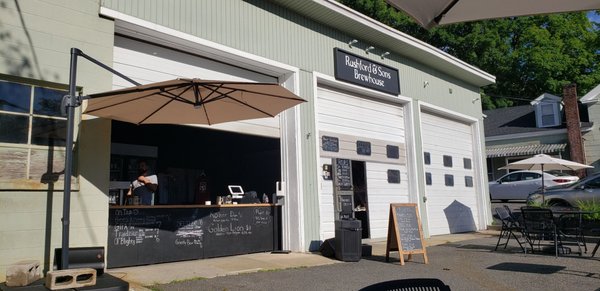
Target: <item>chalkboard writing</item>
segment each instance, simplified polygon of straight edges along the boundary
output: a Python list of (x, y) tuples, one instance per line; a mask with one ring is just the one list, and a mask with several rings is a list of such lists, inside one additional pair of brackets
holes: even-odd
[(336, 190), (345, 191), (352, 191), (352, 182), (351, 161), (348, 159), (335, 159), (335, 167), (334, 171), (335, 179), (335, 184)]
[(111, 208), (109, 212), (109, 229), (107, 255), (107, 264), (109, 268), (204, 258), (264, 251), (269, 251), (273, 249), (273, 212), (270, 206), (246, 206), (242, 207), (171, 208)]
[(354, 209), (353, 202), (353, 196), (351, 192), (349, 193), (351, 194), (343, 195), (338, 195), (339, 205), (340, 203), (339, 209), (340, 213), (339, 214), (339, 219), (344, 219), (353, 218)]
[(357, 150), (357, 154), (361, 155), (365, 155), (370, 156), (371, 154), (371, 144), (370, 142), (362, 141), (357, 141), (356, 144)]
[(390, 145), (386, 145), (386, 152), (387, 158), (394, 159), (399, 159), (399, 147), (397, 146)]
[(388, 228), (388, 233), (386, 257), (387, 262), (389, 259), (389, 251), (397, 251), (399, 252), (401, 264), (404, 265), (404, 254), (409, 254), (409, 259), (411, 254), (419, 253), (423, 254), (425, 263), (427, 264), (428, 260), (424, 244), (420, 220), (417, 211), (417, 204), (406, 203), (404, 204), (390, 204), (390, 214)]
[(339, 139), (336, 137), (326, 136), (322, 136), (321, 141), (322, 139), (322, 148), (324, 151), (335, 152), (339, 152)]
[(422, 249), (423, 245), (421, 239), (421, 235), (419, 229), (419, 224), (417, 219), (416, 212), (414, 207), (395, 206), (395, 213), (396, 225), (398, 229), (400, 236), (400, 240), (403, 251), (409, 251)]

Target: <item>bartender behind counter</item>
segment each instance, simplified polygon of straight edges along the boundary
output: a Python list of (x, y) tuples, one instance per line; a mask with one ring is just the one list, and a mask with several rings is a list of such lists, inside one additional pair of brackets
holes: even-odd
[(145, 160), (140, 160), (138, 163), (138, 172), (139, 176), (136, 180), (132, 181), (129, 191), (127, 195), (129, 196), (133, 195), (139, 197), (140, 204), (145, 205), (154, 205), (154, 193), (156, 192), (158, 185), (158, 180), (156, 175), (149, 175), (149, 168)]

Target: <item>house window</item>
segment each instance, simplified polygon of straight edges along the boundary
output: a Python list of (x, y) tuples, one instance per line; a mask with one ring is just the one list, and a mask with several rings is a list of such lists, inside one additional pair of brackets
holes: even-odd
[(68, 92), (53, 89), (17, 83), (0, 81), (0, 142), (21, 144), (36, 145), (65, 146), (66, 122), (66, 118), (61, 116), (60, 106), (62, 98)]
[(64, 165), (67, 119), (61, 115), (61, 103), (63, 96), (68, 94), (67, 91), (47, 86), (31, 85), (25, 80), (21, 82), (12, 82), (0, 80), (0, 145), (0, 153), (2, 157), (4, 169), (0, 173), (0, 189), (7, 187), (14, 189), (29, 189), (36, 186), (32, 182), (49, 185), (49, 182), (56, 182), (63, 179), (62, 173)]
[(560, 111), (559, 104), (558, 102), (541, 102), (536, 105), (536, 118), (538, 127), (548, 127), (557, 126), (561, 123), (559, 111)]

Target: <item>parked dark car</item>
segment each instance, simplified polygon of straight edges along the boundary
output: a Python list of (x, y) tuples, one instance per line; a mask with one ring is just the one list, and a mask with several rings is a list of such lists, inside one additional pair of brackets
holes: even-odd
[(544, 202), (554, 206), (564, 206), (573, 207), (577, 206), (577, 201), (590, 201), (594, 200), (600, 203), (600, 173), (597, 173), (572, 184), (561, 186), (548, 187), (544, 191), (538, 190), (529, 195), (527, 199), (527, 203), (540, 203)]

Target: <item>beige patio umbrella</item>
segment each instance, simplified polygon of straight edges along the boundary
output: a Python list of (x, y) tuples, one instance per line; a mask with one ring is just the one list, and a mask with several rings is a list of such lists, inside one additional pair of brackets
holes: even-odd
[[(594, 167), (583, 164), (571, 161), (558, 158), (555, 158), (545, 154), (538, 154), (530, 158), (525, 159), (510, 163), (503, 167), (498, 169), (509, 169), (532, 170), (538, 170), (542, 171), (549, 170), (578, 170), (588, 168), (592, 168)], [(544, 180), (542, 177), (542, 191), (544, 191)]]
[(488, 19), (544, 14), (567, 12), (596, 10), (600, 9), (600, 1), (596, 0), (483, 0), (385, 0), (392, 6), (407, 13), (418, 23), (426, 29), (439, 25)]
[(175, 79), (101, 93), (89, 95), (88, 104), (83, 113), (106, 118), (137, 124), (205, 124), (209, 125), (226, 122), (258, 118), (273, 117), (285, 110), (306, 101), (278, 84), (272, 83), (260, 83), (190, 79)]

